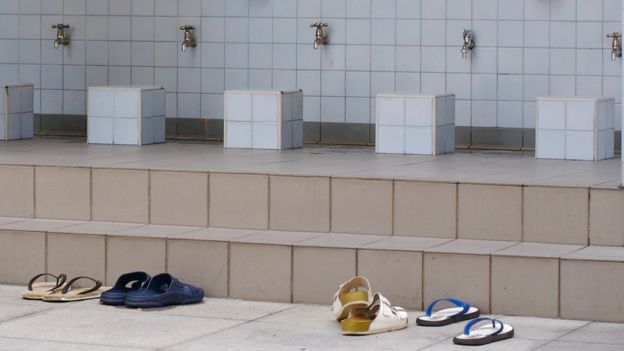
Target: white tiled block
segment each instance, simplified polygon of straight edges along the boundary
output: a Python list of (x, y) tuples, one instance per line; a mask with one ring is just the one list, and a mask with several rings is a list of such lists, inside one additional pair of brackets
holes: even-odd
[(537, 99), (536, 130), (536, 158), (545, 158), (580, 160), (600, 160), (613, 157), (614, 149), (614, 108), (615, 102), (614, 98), (552, 97), (541, 97)]
[(113, 123), (114, 119), (110, 117), (90, 117), (88, 120), (88, 143), (93, 144), (113, 144)]
[(0, 95), (0, 140), (10, 140), (27, 139), (33, 137), (34, 88), (32, 84), (0, 84), (2, 91)]
[(420, 154), (435, 155), (454, 151), (455, 139), (455, 98), (454, 94), (432, 95), (415, 95), (395, 93), (377, 95), (376, 148), (377, 153)]
[(285, 149), (303, 147), (303, 91), (268, 91), (238, 90), (236, 91), (226, 91), (224, 100), (225, 106), (225, 134), (224, 147), (229, 148)]
[(166, 110), (165, 93), (163, 87), (135, 86), (113, 86), (109, 87), (89, 87), (88, 98), (88, 143), (100, 144), (142, 145), (165, 142), (165, 114)]

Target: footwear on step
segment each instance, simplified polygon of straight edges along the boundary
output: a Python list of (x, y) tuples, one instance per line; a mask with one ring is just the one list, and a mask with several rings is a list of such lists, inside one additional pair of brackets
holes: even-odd
[[(426, 308), (425, 315), (417, 318), (416, 324), (422, 326), (443, 326), (480, 317), (480, 312), (478, 308), (474, 307), (464, 302), (454, 298), (443, 298), (434, 301)], [(440, 302), (449, 302), (458, 307), (448, 308), (433, 312), (433, 308)]]
[(368, 335), (399, 330), (407, 328), (408, 324), (408, 314), (402, 307), (392, 306), (388, 300), (380, 294), (375, 294), (372, 303), (368, 306), (364, 308), (356, 308), (352, 309), (348, 317), (341, 321), (342, 335)]
[(153, 277), (146, 288), (141, 290), (129, 292), (126, 299), (126, 306), (132, 308), (149, 308), (198, 303), (202, 301), (204, 297), (204, 293), (203, 289), (181, 282), (170, 274), (164, 273)]
[[(43, 296), (42, 300), (48, 302), (67, 302), (80, 301), (100, 298), (102, 293), (110, 289), (110, 287), (103, 287), (101, 281), (89, 277), (81, 276), (73, 279), (66, 283), (64, 287), (59, 292), (58, 288), (54, 293)], [(88, 288), (80, 288), (74, 287), (75, 283), (80, 280), (88, 280), (94, 283), (92, 287)]]
[(113, 288), (103, 293), (100, 298), (100, 302), (105, 305), (110, 305), (114, 306), (125, 305), (126, 300), (128, 293), (146, 288), (152, 276), (144, 272), (132, 272), (120, 276), (116, 282)]
[(364, 277), (357, 276), (342, 284), (334, 296), (334, 300), (332, 308), (336, 320), (340, 321), (348, 317), (351, 310), (355, 308), (363, 308), (368, 306), (372, 301), (372, 293), (369, 280)]
[[(22, 293), (22, 298), (29, 300), (41, 300), (43, 296), (51, 294), (63, 287), (67, 277), (66, 275), (62, 273), (57, 276), (47, 273), (42, 273), (35, 276), (29, 281), (28, 286), (28, 290)], [(53, 282), (35, 282), (42, 277), (51, 277), (56, 280)]]
[(514, 329), (511, 325), (506, 324), (499, 320), (485, 317), (483, 318), (474, 319), (465, 326), (463, 334), (456, 336), (453, 340), (454, 343), (460, 345), (467, 345), (474, 346), (483, 345), (511, 338), (514, 336)]

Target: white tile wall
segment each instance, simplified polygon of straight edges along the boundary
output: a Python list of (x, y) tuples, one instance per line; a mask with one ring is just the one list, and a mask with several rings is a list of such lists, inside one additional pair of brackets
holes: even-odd
[[(419, 93), (454, 92), (463, 111), (457, 125), (533, 127), (534, 95), (606, 95), (619, 97), (621, 86), (613, 83), (621, 73), (620, 63), (611, 61), (606, 33), (620, 28), (620, 0), (602, 0), (261, 0), (36, 0), (32, 1), (4, 1), (0, 14), (0, 81), (32, 81), (35, 85), (35, 111), (48, 114), (85, 114), (85, 88), (91, 84), (160, 84), (167, 89), (168, 117), (223, 118), (223, 89), (277, 89), (302, 88), (305, 94), (305, 117), (306, 121), (373, 123), (376, 110), (365, 109), (363, 99), (369, 99), (370, 107), (377, 92), (408, 91)], [(312, 51), (313, 32), (308, 23), (318, 19), (329, 23), (330, 46)], [(58, 50), (52, 49), (53, 31), (49, 25), (60, 22), (71, 24), (72, 45)], [(197, 25), (198, 48), (183, 53), (178, 49), (182, 33), (176, 27), (186, 23)], [(462, 28), (473, 29), (477, 45), (469, 62), (459, 59)], [(616, 119), (620, 119), (620, 98), (616, 102)]]

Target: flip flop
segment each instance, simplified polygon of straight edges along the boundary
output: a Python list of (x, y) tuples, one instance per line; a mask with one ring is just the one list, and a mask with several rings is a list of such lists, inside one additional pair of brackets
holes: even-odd
[(392, 306), (388, 300), (380, 294), (375, 294), (372, 304), (364, 308), (355, 308), (351, 310), (348, 318), (341, 321), (342, 335), (368, 335), (399, 330), (407, 328), (408, 324), (408, 314), (402, 307)]
[[(110, 289), (110, 287), (102, 287), (102, 282), (89, 277), (80, 276), (72, 279), (65, 285), (61, 291), (57, 291), (51, 294), (43, 296), (42, 300), (48, 302), (67, 302), (80, 301), (100, 298), (102, 293)], [(95, 283), (93, 287), (89, 288), (73, 288), (74, 283), (81, 279), (85, 279), (93, 281)]]
[(152, 276), (144, 272), (134, 272), (121, 275), (116, 282), (113, 288), (107, 291), (103, 292), (100, 298), (100, 302), (105, 305), (119, 306), (125, 304), (128, 293), (146, 288)]
[[(480, 313), (479, 309), (459, 300), (452, 298), (444, 298), (433, 301), (426, 309), (425, 315), (417, 318), (416, 323), (421, 326), (443, 326), (479, 317)], [(458, 307), (443, 309), (433, 313), (433, 307), (442, 301), (450, 302)]]
[(483, 345), (511, 338), (514, 336), (514, 328), (511, 326), (500, 321), (500, 320), (485, 317), (483, 318), (474, 319), (465, 326), (463, 334), (458, 336), (453, 339), (453, 343), (460, 345), (467, 345), (474, 346)]
[[(63, 286), (68, 276), (62, 273), (57, 276), (47, 273), (42, 273), (35, 276), (29, 281), (28, 286), (28, 290), (22, 293), (22, 298), (29, 300), (40, 300), (46, 295), (53, 293), (57, 290)], [(36, 280), (46, 276), (54, 278), (57, 281), (53, 282), (41, 282), (35, 283)]]
[(162, 273), (152, 278), (147, 287), (141, 290), (129, 292), (126, 299), (126, 306), (132, 308), (149, 308), (162, 307), (170, 305), (178, 305), (198, 303), (202, 301), (204, 297), (204, 293), (203, 289), (181, 282), (170, 274)]
[[(334, 300), (332, 308), (336, 320), (340, 321), (348, 317), (351, 310), (355, 308), (366, 308), (372, 301), (371, 290), (370, 283), (366, 277), (357, 276), (340, 285), (339, 289), (334, 296)], [(363, 291), (359, 289), (365, 289)]]

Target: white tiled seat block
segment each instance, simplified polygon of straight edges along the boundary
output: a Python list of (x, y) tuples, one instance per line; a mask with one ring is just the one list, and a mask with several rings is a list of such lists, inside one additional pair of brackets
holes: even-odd
[(615, 98), (553, 97), (537, 97), (536, 135), (536, 158), (578, 160), (602, 160), (614, 157), (614, 114)]
[(454, 152), (455, 148), (455, 94), (427, 95), (415, 95), (395, 93), (377, 95), (376, 148), (376, 153), (409, 154), (433, 155)]
[(228, 148), (275, 149), (284, 149), (299, 148), (303, 146), (303, 94), (301, 90), (291, 91), (262, 91), (234, 90), (225, 92), (225, 123), (224, 146)]
[(32, 84), (0, 84), (2, 91), (0, 98), (0, 140), (10, 140), (29, 139), (33, 137), (33, 124), (34, 88)]
[(110, 87), (89, 87), (88, 98), (88, 143), (96, 144), (145, 145), (165, 142), (165, 90), (160, 86), (112, 86)]

